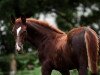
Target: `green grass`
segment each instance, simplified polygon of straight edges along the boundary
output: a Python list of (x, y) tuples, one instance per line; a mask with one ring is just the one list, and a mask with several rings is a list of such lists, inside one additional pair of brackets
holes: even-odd
[[(41, 67), (37, 67), (39, 68), (35, 68), (34, 70), (26, 70), (28, 69), (22, 70), (18, 70), (16, 74), (17, 75), (42, 75), (41, 72)], [(78, 73), (76, 69), (74, 70), (70, 70), (70, 75), (78, 75)], [(52, 73), (52, 75), (61, 75), (60, 72), (59, 72), (55, 70), (53, 70)], [(0, 75), (3, 75), (2, 71), (1, 73), (0, 71)], [(100, 75), (100, 70), (99, 73)], [(90, 73), (88, 74), (90, 75)]]
[[(36, 68), (33, 70), (28, 70), (18, 71), (16, 75), (41, 75), (41, 68), (39, 67), (40, 68)], [(62, 75), (57, 71), (53, 70), (52, 73), (52, 75)]]
[[(33, 69), (35, 70), (28, 70), (18, 71), (16, 75), (41, 75), (41, 67), (37, 68)], [(61, 73), (55, 70), (53, 70), (52, 73), (52, 75), (61, 75)], [(71, 75), (78, 75), (78, 74), (76, 70), (72, 70), (70, 71)]]

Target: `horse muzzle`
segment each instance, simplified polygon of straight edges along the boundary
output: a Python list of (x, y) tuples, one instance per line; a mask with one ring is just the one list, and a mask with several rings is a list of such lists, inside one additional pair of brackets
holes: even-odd
[(16, 43), (15, 48), (17, 53), (19, 54), (23, 53), (23, 45), (21, 44)]

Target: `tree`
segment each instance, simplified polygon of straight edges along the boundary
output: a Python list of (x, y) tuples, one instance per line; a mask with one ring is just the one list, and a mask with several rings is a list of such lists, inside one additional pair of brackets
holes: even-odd
[[(98, 24), (99, 24), (100, 12), (99, 7), (100, 9), (100, 5), (99, 0), (92, 1), (90, 0), (86, 1), (88, 0), (62, 0), (64, 1), (60, 0), (33, 0), (35, 1), (31, 0), (30, 1), (28, 0), (16, 0), (18, 1), (14, 0), (1, 0), (0, 3), (0, 20), (3, 20), (8, 23), (9, 21), (10, 23), (9, 18), (9, 17), (12, 13), (13, 14), (17, 17), (21, 17), (20, 16), (23, 12), (27, 17), (31, 17), (31, 16), (35, 17), (33, 16), (37, 13), (43, 12), (41, 13), (55, 12), (58, 16), (59, 17), (63, 20), (65, 20), (64, 23), (64, 24), (66, 28), (66, 23), (68, 23), (68, 25), (71, 24), (71, 26), (75, 26), (75, 25), (77, 22), (77, 17), (74, 15), (73, 14), (77, 13), (76, 7), (77, 8), (81, 3), (83, 6), (83, 13), (85, 13), (88, 7), (92, 12), (92, 15), (87, 16), (87, 17), (83, 15), (82, 16), (84, 17), (81, 17), (80, 24), (90, 25), (94, 22)], [(93, 9), (93, 5), (95, 6)], [(98, 9), (98, 10), (95, 9), (99, 8)], [(59, 22), (59, 20), (56, 21)], [(66, 29), (67, 31), (67, 28)]]

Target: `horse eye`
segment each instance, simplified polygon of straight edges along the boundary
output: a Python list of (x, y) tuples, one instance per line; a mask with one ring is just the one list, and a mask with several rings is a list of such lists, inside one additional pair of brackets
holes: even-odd
[(11, 33), (15, 32), (13, 31), (15, 30), (11, 30)]

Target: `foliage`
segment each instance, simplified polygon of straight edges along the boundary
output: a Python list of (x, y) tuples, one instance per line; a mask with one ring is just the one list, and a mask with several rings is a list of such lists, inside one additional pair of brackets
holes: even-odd
[[(64, 31), (67, 31), (74, 27), (81, 25), (89, 25), (99, 33), (99, 29), (100, 29), (99, 25), (100, 21), (99, 23), (100, 15), (100, 2), (98, 2), (99, 0), (92, 1), (90, 0), (86, 1), (88, 0), (62, 0), (64, 1), (60, 0), (59, 1), (57, 0), (29, 0), (31, 1), (27, 0), (16, 0), (18, 1), (14, 0), (0, 0), (0, 34), (1, 32), (0, 37), (1, 37), (0, 41), (3, 42), (4, 47), (5, 45), (8, 46), (4, 48), (6, 48), (6, 51), (3, 50), (4, 52), (10, 54), (8, 53), (14, 52), (14, 40), (13, 42), (14, 38), (12, 36), (11, 31), (12, 27), (10, 23), (10, 15), (16, 15), (14, 16), (19, 17), (23, 12), (26, 16), (27, 17), (35, 17), (37, 12), (38, 14), (42, 12), (43, 13), (53, 12), (57, 14), (56, 22), (57, 22), (59, 28)], [(88, 16), (84, 16), (84, 15), (87, 10), (90, 10), (91, 12)], [(78, 16), (78, 11), (82, 11), (83, 14), (80, 16)], [(7, 27), (3, 31), (1, 30), (2, 26), (3, 26)], [(3, 33), (5, 30), (6, 32), (6, 33), (4, 36)], [(93, 25), (94, 23), (98, 25), (94, 26)], [(79, 10), (80, 7), (82, 7), (81, 9), (83, 10)], [(37, 17), (39, 17), (38, 15)], [(80, 21), (79, 19), (80, 17)], [(95, 28), (96, 27), (98, 28)]]
[[(18, 17), (22, 14), (21, 13), (27, 14), (25, 15), (28, 17), (34, 16), (37, 13), (43, 12), (45, 13), (50, 12), (54, 12), (59, 16), (66, 20), (66, 22), (68, 22), (72, 24), (73, 24), (73, 21), (72, 20), (74, 17), (73, 13), (78, 11), (76, 9), (81, 3), (83, 6), (83, 12), (84, 12), (88, 9), (86, 8), (90, 8), (92, 11), (92, 13), (94, 14), (87, 17), (83, 17), (87, 20), (83, 21), (84, 22), (87, 24), (91, 24), (93, 22), (98, 22), (100, 14), (100, 10), (95, 10), (98, 8), (98, 9), (100, 8), (100, 4), (99, 0), (92, 1), (90, 0), (86, 1), (88, 0), (62, 0), (64, 1), (60, 0), (59, 1), (57, 0), (33, 0), (35, 1), (31, 0), (30, 1), (28, 0), (16, 0), (18, 1), (14, 0), (1, 0), (0, 3), (0, 20), (4, 20), (9, 22), (9, 20), (8, 20), (10, 15), (13, 14), (15, 14), (17, 18)], [(96, 8), (97, 6), (97, 8), (93, 9), (93, 4)]]

